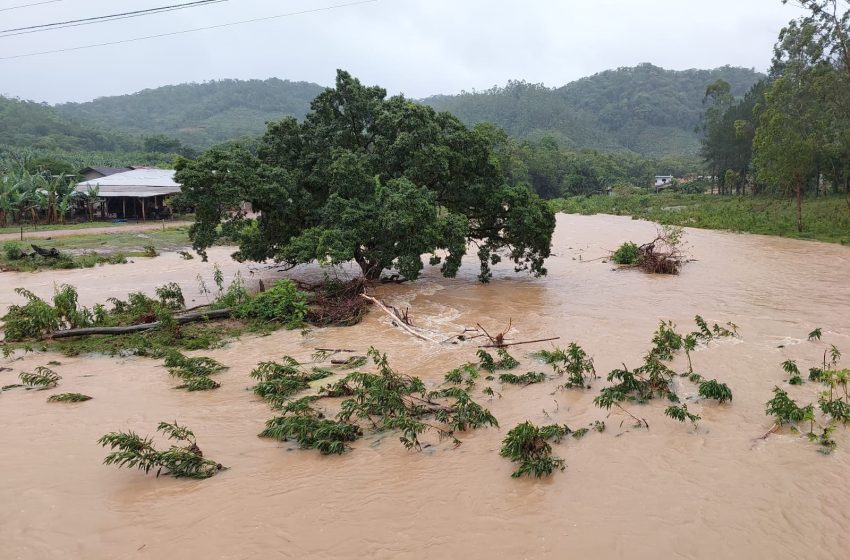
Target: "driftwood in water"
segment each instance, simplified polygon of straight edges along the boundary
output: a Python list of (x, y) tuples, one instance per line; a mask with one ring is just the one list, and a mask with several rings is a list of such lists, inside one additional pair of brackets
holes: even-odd
[(684, 261), (683, 257), (674, 246), (671, 248), (666, 246), (660, 249), (656, 244), (666, 245), (666, 241), (660, 237), (650, 243), (645, 244), (639, 247), (640, 260), (639, 267), (650, 273), (657, 274), (669, 274), (674, 275), (678, 274)]
[(34, 244), (31, 244), (32, 249), (39, 255), (46, 258), (58, 258), (60, 255), (59, 251), (55, 248), (45, 249)]
[(554, 337), (550, 338), (509, 343), (482, 345), (477, 347), (481, 348), (503, 348), (513, 346), (544, 342), (554, 341), (560, 339), (560, 337)]
[[(136, 325), (112, 327), (96, 327), (73, 329), (59, 331), (52, 334), (52, 338), (56, 339), (61, 338), (79, 337), (97, 335), (113, 335), (128, 334), (150, 330), (160, 327), (162, 323), (158, 322), (147, 323)], [(193, 322), (215, 319), (222, 319), (229, 318), (232, 313), (230, 309), (221, 309), (217, 310), (201, 311), (175, 316), (174, 321), (180, 325)]]
[(656, 238), (650, 242), (637, 247), (637, 255), (632, 264), (622, 264), (619, 269), (634, 268), (639, 268), (651, 274), (667, 274), (674, 275), (678, 274), (682, 266), (687, 262), (687, 258), (682, 248), (682, 237), (683, 233), (681, 228), (672, 226), (665, 226), (658, 230)]
[(428, 342), (436, 343), (437, 342), (417, 332), (410, 326), (399, 319), (399, 317), (378, 299), (364, 294), (360, 294), (362, 298), (372, 302), (385, 312), (389, 316), (393, 319), (393, 323), (415, 337)]

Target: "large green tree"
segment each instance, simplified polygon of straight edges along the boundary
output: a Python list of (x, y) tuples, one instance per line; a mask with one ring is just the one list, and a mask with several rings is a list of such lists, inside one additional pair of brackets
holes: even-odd
[[(424, 269), (421, 255), (431, 253), (431, 265), (441, 264), (444, 276), (455, 276), (470, 243), (477, 246), (483, 282), (491, 277), (491, 266), (507, 255), (517, 271), (527, 270), (537, 275), (545, 274), (544, 261), (549, 255), (555, 219), (545, 203), (523, 186), (509, 185), (491, 149), (492, 131), (467, 129), (457, 118), (397, 96), (388, 98), (383, 88), (365, 86), (344, 71), (337, 72), (336, 87), (324, 91), (311, 103), (311, 111), (301, 124), (292, 117), (270, 124), (256, 154), (236, 146), (211, 149), (195, 159), (178, 161), (176, 180), (183, 184), (183, 203), (196, 207), (197, 219), (190, 233), (195, 249), (203, 253), (222, 234), (237, 240), (240, 247), (234, 258), (261, 261), (269, 259), (292, 264), (311, 262), (338, 264), (354, 260), (369, 279), (378, 278), (383, 270), (392, 269), (412, 280)], [(250, 203), (258, 217), (252, 218), (237, 209), (243, 201)]]
[(802, 204), (807, 181), (812, 178), (819, 182), (818, 165), (830, 135), (832, 116), (821, 104), (825, 92), (833, 90), (834, 68), (821, 57), (822, 50), (814, 39), (816, 28), (805, 20), (801, 22), (793, 22), (783, 30), (777, 47), (772, 74), (776, 76), (765, 94), (765, 104), (759, 116), (759, 124), (754, 141), (754, 163), (760, 178), (780, 190), (793, 193), (796, 200), (798, 230), (803, 231)]

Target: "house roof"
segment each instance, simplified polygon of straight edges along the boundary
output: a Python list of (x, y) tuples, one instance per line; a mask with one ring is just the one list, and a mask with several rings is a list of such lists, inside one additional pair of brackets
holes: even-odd
[(78, 193), (85, 193), (92, 188), (98, 188), (98, 196), (105, 198), (116, 197), (133, 197), (142, 198), (179, 193), (182, 186), (174, 181), (175, 170), (140, 168), (78, 183), (74, 190)]
[(98, 166), (96, 167), (87, 167), (81, 170), (80, 169), (80, 174), (84, 174), (88, 172), (93, 171), (105, 176), (121, 173), (133, 170), (133, 167), (102, 167)]

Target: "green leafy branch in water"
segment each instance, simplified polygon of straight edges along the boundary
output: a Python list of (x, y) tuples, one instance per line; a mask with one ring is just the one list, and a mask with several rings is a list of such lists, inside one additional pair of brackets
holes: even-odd
[(250, 376), (259, 382), (253, 387), (253, 392), (276, 407), (297, 393), (310, 388), (310, 382), (318, 381), (334, 374), (330, 370), (319, 368), (314, 368), (310, 371), (304, 369), (298, 361), (286, 355), (281, 363), (275, 362), (262, 362), (251, 372)]
[(43, 366), (39, 366), (35, 369), (35, 373), (23, 372), (19, 373), (19, 378), (22, 384), (29, 387), (36, 387), (42, 390), (55, 387), (61, 379), (61, 376), (49, 368)]
[(210, 357), (187, 357), (176, 351), (171, 351), (166, 355), (165, 364), (171, 375), (184, 381), (176, 389), (185, 389), (191, 392), (211, 390), (219, 388), (220, 384), (209, 377), (228, 368)]
[(222, 465), (204, 457), (191, 430), (176, 423), (161, 422), (156, 430), (172, 440), (183, 443), (183, 446), (172, 445), (168, 450), (160, 451), (155, 448), (151, 437), (143, 438), (134, 432), (113, 432), (102, 436), (97, 443), (112, 450), (104, 460), (104, 464), (117, 466), (121, 468), (136, 468), (147, 473), (156, 469), (156, 476), (160, 474), (183, 478), (207, 479), (225, 468)]
[(699, 329), (690, 334), (693, 334), (699, 339), (706, 341), (716, 338), (729, 337), (738, 337), (738, 326), (731, 322), (727, 322), (725, 328), (715, 323), (710, 330), (706, 322), (701, 316), (697, 315), (695, 321)]
[(790, 425), (795, 426), (800, 423), (806, 421), (810, 422), (810, 433), (813, 428), (814, 420), (814, 407), (810, 404), (804, 407), (799, 406), (796, 401), (790, 398), (787, 393), (778, 387), (773, 389), (774, 397), (766, 403), (766, 412), (769, 416), (773, 416), (776, 422), (780, 427), (784, 425)]
[(48, 402), (57, 402), (70, 403), (83, 402), (93, 399), (90, 396), (78, 393), (64, 393), (60, 394), (53, 395), (48, 398)]
[(732, 391), (728, 386), (715, 380), (704, 380), (701, 375), (694, 373), (691, 355), (699, 343), (719, 337), (737, 337), (737, 326), (730, 322), (727, 329), (716, 324), (710, 328), (704, 319), (698, 315), (694, 318), (699, 329), (683, 336), (677, 332), (672, 321), (661, 321), (652, 339), (653, 346), (645, 356), (642, 366), (631, 370), (624, 364), (622, 369), (611, 370), (606, 379), (614, 384), (604, 388), (593, 401), (596, 406), (608, 410), (615, 407), (635, 419), (635, 427), (649, 427), (645, 419), (639, 418), (623, 407), (625, 401), (643, 404), (658, 397), (665, 398), (674, 404), (665, 409), (665, 414), (675, 420), (697, 422), (701, 417), (688, 411), (685, 405), (678, 406), (680, 399), (674, 390), (673, 381), (678, 374), (667, 365), (683, 349), (688, 359), (688, 372), (681, 374), (699, 385), (699, 396), (723, 402), (732, 401)]
[(808, 341), (814, 342), (815, 341), (820, 341), (822, 337), (822, 328), (816, 328), (808, 334)]
[(597, 377), (593, 361), (577, 343), (573, 342), (568, 345), (567, 350), (556, 348), (551, 351), (542, 350), (535, 355), (552, 366), (555, 373), (559, 375), (567, 375), (567, 380), (563, 388), (590, 388), (591, 381)]
[(472, 389), (480, 375), (476, 364), (471, 363), (467, 363), (448, 372), (444, 377), (445, 382), (459, 385), (464, 384), (468, 390)]
[(512, 477), (532, 476), (539, 478), (550, 475), (556, 470), (564, 470), (565, 466), (564, 460), (552, 454), (551, 441), (558, 443), (571, 432), (568, 426), (553, 425), (537, 426), (527, 421), (510, 430), (502, 443), (500, 455), (520, 464), (518, 468), (512, 473)]
[(542, 372), (528, 372), (522, 375), (510, 374), (512, 373), (501, 374), (499, 377), (500, 382), (509, 384), (520, 385), (529, 385), (544, 382), (547, 378), (546, 374)]
[(701, 381), (699, 384), (698, 392), (701, 397), (708, 399), (712, 399), (722, 403), (732, 400), (732, 391), (726, 384), (720, 383), (716, 380), (709, 380), (707, 381)]
[[(821, 367), (810, 367), (808, 380), (821, 383), (827, 388), (818, 395), (817, 406), (823, 416), (823, 425), (817, 425), (821, 433), (816, 433), (815, 426), (818, 421), (813, 403), (802, 407), (787, 395), (786, 391), (774, 387), (774, 397), (766, 403), (766, 412), (768, 416), (774, 416), (775, 425), (760, 439), (764, 439), (779, 428), (789, 424), (792, 432), (800, 432), (799, 424), (808, 422), (808, 431), (804, 433), (810, 441), (819, 444), (819, 451), (825, 454), (830, 453), (838, 446), (832, 436), (837, 425), (850, 425), (850, 369), (839, 369), (838, 365), (842, 355), (839, 349), (833, 344), (824, 351)], [(784, 371), (792, 375), (790, 383), (794, 385), (803, 383), (796, 361), (788, 360), (782, 364)], [(820, 334), (813, 331), (810, 340), (820, 340), (815, 334)]]
[(675, 420), (682, 422), (691, 421), (695, 428), (698, 422), (702, 418), (698, 415), (696, 415), (689, 412), (686, 404), (674, 405), (670, 406), (665, 409), (665, 415)]
[(266, 427), (258, 436), (283, 441), (295, 440), (302, 449), (317, 449), (323, 454), (342, 454), (348, 449), (346, 444), (355, 440), (362, 436), (362, 430), (358, 425), (326, 419), (322, 413), (312, 408), (311, 404), (320, 397), (311, 396), (294, 401), (282, 406), (283, 415), (267, 420)]
[(499, 358), (498, 362), (493, 356), (483, 349), (478, 350), (477, 355), (479, 359), (479, 364), (480, 368), (490, 373), (500, 370), (508, 370), (515, 369), (520, 365), (518, 361), (509, 354), (507, 350), (500, 347), (497, 351)]
[(831, 439), (831, 435), (834, 430), (834, 421), (822, 428), (821, 435), (815, 433), (816, 419), (814, 405), (801, 406), (795, 401), (789, 397), (787, 393), (776, 386), (773, 391), (775, 396), (766, 403), (766, 412), (769, 416), (773, 416), (776, 422), (774, 426), (763, 438), (784, 425), (790, 425), (792, 432), (800, 432), (799, 424), (808, 422), (808, 431), (806, 435), (809, 440), (820, 445), (819, 451), (825, 454), (831, 453), (837, 445), (835, 441)]
[[(400, 374), (391, 368), (386, 355), (371, 347), (368, 353), (379, 373), (354, 372), (333, 384), (321, 388), (318, 395), (278, 404), (283, 415), (269, 420), (261, 436), (284, 440), (295, 439), (304, 448), (318, 449), (322, 453), (344, 453), (348, 448), (347, 443), (361, 437), (365, 427), (377, 432), (396, 430), (400, 432), (400, 442), (409, 449), (421, 449), (420, 436), (426, 432), (436, 433), (440, 439), (449, 438), (459, 445), (456, 433), (489, 425), (498, 426), (496, 418), (472, 399), (466, 390), (459, 387), (449, 387), (429, 392), (420, 378)], [(286, 387), (286, 394), (290, 396), (305, 388), (304, 378), (291, 371), (297, 364), (292, 360), (283, 368), (291, 370), (283, 378), (295, 381)], [(313, 407), (320, 399), (340, 398), (339, 411), (333, 420), (326, 418), (324, 413)], [(469, 381), (470, 369), (464, 366), (448, 374), (448, 382), (463, 383)]]
[(787, 360), (781, 364), (784, 371), (790, 375), (789, 384), (794, 385), (799, 385), (803, 384), (803, 380), (796, 362), (792, 360)]

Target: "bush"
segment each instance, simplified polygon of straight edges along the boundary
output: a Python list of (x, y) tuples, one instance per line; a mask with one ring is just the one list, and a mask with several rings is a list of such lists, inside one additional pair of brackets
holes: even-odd
[(279, 280), (268, 290), (258, 294), (238, 307), (236, 315), (245, 318), (266, 322), (280, 322), (291, 328), (296, 328), (302, 324), (307, 313), (308, 309), (306, 294), (300, 291), (291, 280)]
[(163, 286), (157, 287), (155, 291), (162, 305), (167, 308), (178, 310), (185, 307), (185, 301), (184, 296), (180, 287), (177, 283), (172, 282)]
[(8, 242), (3, 245), (4, 252), (6, 259), (11, 261), (20, 260), (22, 256), (21, 250), (19, 244), (15, 242)]
[(43, 335), (56, 331), (60, 325), (60, 319), (59, 312), (49, 304), (26, 289), (18, 288), (14, 292), (27, 298), (27, 302), (24, 306), (14, 305), (10, 306), (7, 312), (3, 317), (5, 336), (5, 341), (19, 341), (34, 338), (39, 338)]
[(632, 265), (639, 264), (640, 260), (640, 253), (638, 245), (633, 242), (625, 242), (613, 254), (611, 258), (616, 264), (625, 265)]

